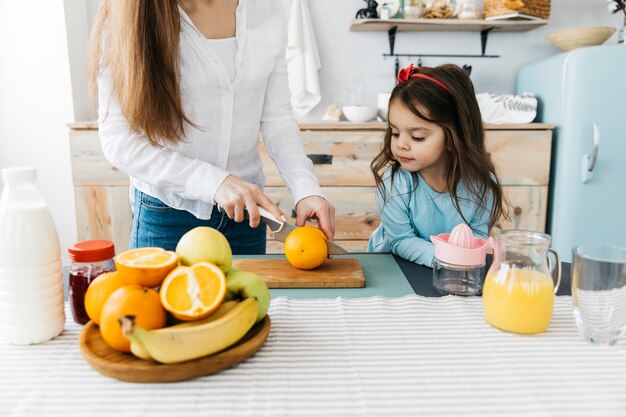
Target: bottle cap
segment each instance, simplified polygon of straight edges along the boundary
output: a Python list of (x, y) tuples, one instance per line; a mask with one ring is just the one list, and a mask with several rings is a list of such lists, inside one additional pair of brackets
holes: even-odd
[(115, 251), (113, 242), (106, 240), (87, 240), (76, 243), (68, 248), (69, 259), (75, 262), (85, 263), (92, 262), (98, 262), (112, 259), (115, 255)]
[(24, 183), (34, 183), (37, 177), (37, 173), (35, 168), (31, 167), (14, 167), (12, 168), (6, 168), (2, 169), (2, 173), (3, 183), (6, 185), (14, 185)]

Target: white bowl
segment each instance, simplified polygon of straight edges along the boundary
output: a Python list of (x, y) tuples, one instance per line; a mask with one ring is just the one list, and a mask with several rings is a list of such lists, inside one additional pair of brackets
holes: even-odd
[(343, 106), (342, 110), (345, 116), (349, 121), (358, 123), (367, 122), (372, 120), (376, 117), (377, 113), (377, 108), (372, 106)]
[(388, 113), (389, 100), (390, 100), (391, 93), (379, 93), (377, 97), (378, 116), (384, 121), (387, 121)]

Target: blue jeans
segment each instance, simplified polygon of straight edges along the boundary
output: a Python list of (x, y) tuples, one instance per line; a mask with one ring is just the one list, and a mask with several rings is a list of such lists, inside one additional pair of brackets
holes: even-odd
[(251, 228), (247, 220), (238, 223), (231, 219), (223, 212), (218, 211), (215, 205), (210, 220), (202, 220), (197, 218), (192, 214), (184, 210), (175, 209), (168, 206), (160, 200), (138, 190), (134, 189), (133, 220), (129, 248), (146, 247), (160, 247), (174, 251), (179, 240), (187, 231), (199, 226), (206, 226), (216, 229), (225, 235), (230, 244), (233, 254), (266, 254), (266, 226), (263, 222), (256, 228)]

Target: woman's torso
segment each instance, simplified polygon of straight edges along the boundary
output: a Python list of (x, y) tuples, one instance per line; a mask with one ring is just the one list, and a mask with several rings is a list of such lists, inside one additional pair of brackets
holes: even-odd
[[(189, 126), (184, 141), (167, 147), (187, 157), (205, 161), (261, 187), (264, 182), (261, 159), (257, 149), (260, 124), (268, 81), (282, 48), (285, 37), (285, 18), (282, 2), (276, 1), (240, 0), (236, 13), (236, 48), (233, 65), (234, 73), (223, 63), (219, 53), (212, 44), (193, 24), (191, 20), (179, 6), (181, 21), (179, 65), (181, 96), (185, 113), (196, 126)], [(187, 200), (175, 193), (152, 186), (131, 176), (131, 182), (134, 187), (155, 197), (174, 207), (183, 208), (202, 216), (209, 214), (211, 207), (200, 201)]]

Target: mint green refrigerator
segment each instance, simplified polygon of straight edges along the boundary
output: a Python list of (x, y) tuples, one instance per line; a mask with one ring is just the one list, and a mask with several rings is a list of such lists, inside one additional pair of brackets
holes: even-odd
[(532, 92), (538, 99), (538, 113), (536, 122), (554, 124), (554, 131), (548, 214), (546, 229), (553, 238), (553, 247), (565, 261), (571, 261), (573, 247), (577, 245), (602, 243), (626, 246), (626, 45), (614, 45), (581, 48), (522, 66), (517, 79), (517, 93)]

